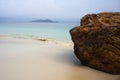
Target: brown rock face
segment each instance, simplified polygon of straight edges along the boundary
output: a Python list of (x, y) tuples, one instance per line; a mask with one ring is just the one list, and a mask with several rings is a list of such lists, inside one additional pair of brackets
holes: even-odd
[(75, 54), (81, 62), (83, 64), (96, 69), (109, 73), (116, 74), (120, 74), (120, 12), (113, 13), (105, 12), (104, 13), (94, 14), (89, 14), (85, 16), (81, 19), (81, 25), (70, 30), (70, 32), (72, 39), (74, 43), (74, 50)]

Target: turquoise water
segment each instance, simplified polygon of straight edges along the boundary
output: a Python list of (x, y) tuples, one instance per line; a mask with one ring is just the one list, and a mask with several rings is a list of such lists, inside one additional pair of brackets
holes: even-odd
[(47, 38), (59, 40), (66, 41), (71, 41), (70, 35), (69, 34), (69, 30), (74, 27), (79, 25), (79, 23), (0, 23), (0, 35), (10, 35), (25, 36), (31, 36), (43, 38)]

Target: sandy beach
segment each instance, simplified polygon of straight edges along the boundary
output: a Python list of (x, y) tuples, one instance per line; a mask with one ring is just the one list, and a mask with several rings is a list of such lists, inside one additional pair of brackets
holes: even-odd
[(120, 80), (120, 75), (113, 75), (99, 71), (95, 70), (85, 66), (81, 65), (79, 61), (75, 56), (73, 50), (73, 46), (66, 43), (63, 43), (59, 41), (58, 42), (53, 40), (41, 41), (41, 40), (26, 38), (15, 37), (9, 36), (0, 36), (0, 80)]

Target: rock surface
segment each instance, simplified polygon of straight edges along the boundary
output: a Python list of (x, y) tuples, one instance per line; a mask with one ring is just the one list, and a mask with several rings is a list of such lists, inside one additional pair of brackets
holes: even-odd
[(105, 13), (93, 14), (89, 14), (85, 16), (81, 19), (81, 25), (70, 30), (70, 32), (72, 39), (74, 43), (74, 50), (75, 54), (81, 62), (83, 64), (96, 69), (102, 71), (113, 74), (120, 74), (120, 12), (113, 12), (115, 13), (109, 12), (103, 12)]

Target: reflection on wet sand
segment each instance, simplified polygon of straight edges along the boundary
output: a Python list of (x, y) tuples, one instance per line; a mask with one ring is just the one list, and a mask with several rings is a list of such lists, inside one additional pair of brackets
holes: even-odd
[(60, 63), (64, 64), (69, 65), (67, 76), (68, 74), (69, 76), (68, 80), (107, 80), (105, 79), (110, 80), (115, 80), (120, 79), (120, 76), (118, 75), (113, 75), (109, 74), (96, 70), (90, 68), (81, 64), (79, 60), (78, 60), (74, 54), (73, 50), (69, 50), (64, 53), (61, 53), (57, 55), (55, 56), (57, 57), (55, 57), (57, 62)]

